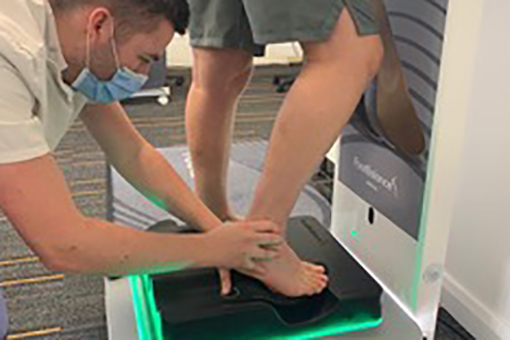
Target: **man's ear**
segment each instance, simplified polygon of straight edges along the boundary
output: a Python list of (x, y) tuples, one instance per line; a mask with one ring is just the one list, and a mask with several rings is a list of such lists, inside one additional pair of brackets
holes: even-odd
[(105, 43), (109, 42), (113, 35), (114, 31), (114, 22), (113, 17), (108, 9), (100, 7), (93, 10), (89, 15), (88, 30), (90, 37), (92, 43)]

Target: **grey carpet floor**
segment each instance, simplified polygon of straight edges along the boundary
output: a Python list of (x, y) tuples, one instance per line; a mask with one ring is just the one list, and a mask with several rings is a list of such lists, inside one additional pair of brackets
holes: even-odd
[[(0, 213), (0, 284), (6, 297), (10, 316), (10, 333), (9, 340), (24, 339), (107, 340), (105, 312), (103, 301), (103, 278), (77, 275), (64, 275), (47, 271), (24, 244), (5, 218)], [(64, 139), (55, 155), (72, 191), (75, 203), (87, 217), (106, 218), (106, 162), (101, 151), (86, 131), (82, 123), (77, 121)], [(175, 87), (172, 104), (163, 108), (152, 100), (140, 100), (124, 103), (127, 111), (141, 133), (157, 148), (185, 144), (184, 110), (189, 76), (189, 70), (172, 70), (171, 74), (184, 76), (187, 81), (183, 87)], [(296, 71), (285, 67), (258, 68), (252, 83), (241, 100), (236, 120), (235, 139), (245, 140), (269, 137), (277, 112), (284, 96), (275, 92), (272, 83), (273, 75), (294, 73)], [(473, 339), (445, 311), (441, 311), (437, 340), (454, 340)], [(311, 180), (326, 195), (330, 194), (331, 179), (327, 174), (319, 173)]]

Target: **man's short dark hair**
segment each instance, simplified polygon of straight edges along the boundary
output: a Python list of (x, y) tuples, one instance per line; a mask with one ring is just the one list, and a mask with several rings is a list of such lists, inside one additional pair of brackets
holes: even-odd
[(55, 12), (63, 12), (80, 6), (93, 5), (99, 5), (109, 9), (117, 20), (117, 25), (120, 31), (151, 31), (157, 27), (157, 20), (153, 20), (159, 16), (166, 18), (173, 26), (175, 31), (180, 34), (184, 34), (188, 28), (190, 12), (187, 0), (49, 0)]

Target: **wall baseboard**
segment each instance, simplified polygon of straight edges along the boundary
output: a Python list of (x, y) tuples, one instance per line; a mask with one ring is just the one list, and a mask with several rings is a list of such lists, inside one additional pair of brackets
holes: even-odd
[(477, 339), (482, 340), (505, 340), (510, 339), (510, 325), (507, 324), (502, 317), (498, 316), (463, 287), (450, 275), (446, 273), (443, 286), (442, 306), (470, 333)]

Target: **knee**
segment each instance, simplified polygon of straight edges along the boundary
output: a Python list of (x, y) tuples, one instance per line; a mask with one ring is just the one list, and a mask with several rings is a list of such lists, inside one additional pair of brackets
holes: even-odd
[(326, 41), (318, 43), (303, 43), (303, 47), (307, 58), (307, 63), (321, 65), (327, 65), (331, 67), (345, 68), (347, 66), (350, 70), (368, 78), (372, 79), (378, 72), (384, 56), (384, 49), (382, 40), (379, 35), (360, 36), (357, 30), (354, 22), (349, 13), (349, 11), (345, 10), (330, 36)]
[(363, 54), (364, 56), (363, 60), (366, 66), (367, 76), (371, 79), (377, 75), (381, 66), (382, 62), (384, 58), (384, 48), (381, 39), (377, 36), (374, 40), (367, 44), (366, 48)]
[(353, 45), (352, 49), (347, 49), (345, 52), (345, 58), (352, 67), (354, 69), (358, 71), (360, 75), (366, 77), (368, 81), (372, 80), (378, 73), (384, 57), (384, 49), (383, 44), (379, 36), (374, 35), (369, 37), (361, 38), (357, 44)]
[(252, 58), (250, 54), (244, 51), (234, 50), (194, 49), (193, 84), (195, 89), (216, 93), (221, 91), (224, 96), (225, 92), (238, 95), (244, 89), (251, 77), (252, 71)]
[(341, 69), (345, 69), (346, 65), (351, 71), (355, 72), (369, 81), (377, 75), (384, 57), (384, 48), (381, 40), (379, 36), (374, 35), (369, 37), (360, 37), (346, 42), (340, 46), (320, 46), (319, 48), (311, 47), (305, 49), (308, 65), (314, 67), (327, 67), (331, 70), (336, 68)]
[(236, 72), (234, 77), (230, 85), (235, 89), (235, 91), (239, 93), (243, 91), (246, 87), (250, 80), (253, 73), (253, 68), (252, 63), (250, 63), (245, 65)]

